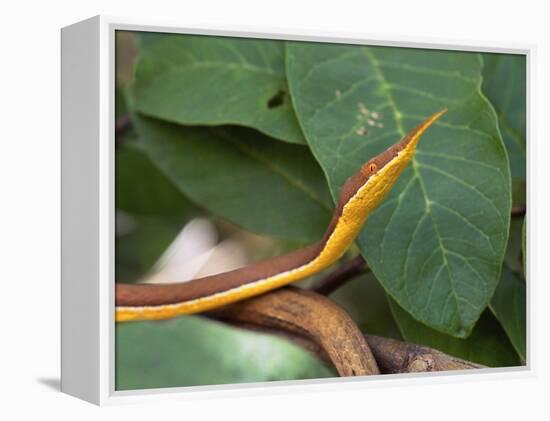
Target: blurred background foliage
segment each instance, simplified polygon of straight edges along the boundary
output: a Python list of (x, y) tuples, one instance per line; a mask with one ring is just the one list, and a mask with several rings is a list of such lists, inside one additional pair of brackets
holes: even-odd
[[(431, 346), (452, 355), (494, 367), (521, 365), (526, 362), (525, 220), (526, 149), (525, 58), (521, 56), (353, 46), (184, 35), (120, 33), (116, 37), (116, 282), (170, 282), (223, 272), (303, 246), (319, 239), (327, 226), (341, 184), (363, 162), (400, 138), (400, 133), (444, 106), (449, 106), (448, 118), (427, 133), (414, 168), (408, 169), (380, 211), (369, 220), (363, 236), (345, 258), (363, 253), (373, 271), (356, 277), (330, 296), (352, 316), (363, 332)], [(232, 327), (197, 315), (159, 322), (135, 322), (116, 325), (116, 390), (333, 377), (334, 370), (301, 348), (278, 337)], [(427, 203), (434, 203), (430, 226), (420, 191), (415, 191), (415, 180), (422, 180)], [(428, 269), (433, 260), (434, 268), (445, 267), (449, 278)], [(299, 284), (307, 288), (324, 274), (320, 274)], [(446, 208), (454, 209), (461, 219), (442, 212)], [(459, 265), (451, 259), (456, 255), (464, 259)], [(455, 299), (442, 297), (451, 289)], [(408, 206), (393, 206), (402, 200)], [(407, 247), (407, 258), (399, 253)], [(439, 245), (429, 241), (439, 237)]]

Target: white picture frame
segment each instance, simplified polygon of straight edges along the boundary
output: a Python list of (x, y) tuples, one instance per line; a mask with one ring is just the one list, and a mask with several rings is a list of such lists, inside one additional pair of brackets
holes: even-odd
[[(523, 54), (527, 56), (527, 140), (529, 157), (536, 153), (530, 140), (531, 84), (535, 47), (530, 45), (507, 45), (440, 40), (386, 38), (373, 35), (366, 38), (352, 33), (316, 33), (309, 31), (282, 33), (272, 28), (266, 28), (261, 33), (249, 28), (226, 25), (218, 26), (189, 27), (177, 22), (98, 16), (63, 28), (61, 40), (62, 46), (62, 368), (61, 391), (98, 405), (189, 398), (266, 393), (292, 393), (299, 391), (330, 390), (334, 388), (367, 388), (390, 384), (414, 384), (430, 382), (448, 382), (497, 377), (503, 379), (532, 376), (536, 373), (536, 356), (534, 352), (531, 322), (535, 301), (531, 299), (537, 286), (529, 278), (527, 301), (528, 309), (527, 328), (528, 357), (526, 366), (515, 368), (496, 368), (477, 370), (473, 373), (457, 372), (377, 376), (366, 378), (344, 378), (230, 385), (188, 387), (131, 391), (115, 391), (114, 383), (114, 104), (115, 30), (180, 33), (361, 44)], [(526, 197), (530, 203), (530, 187)]]

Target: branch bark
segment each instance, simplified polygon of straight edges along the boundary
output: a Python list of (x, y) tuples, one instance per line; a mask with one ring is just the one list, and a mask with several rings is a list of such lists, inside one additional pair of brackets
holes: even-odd
[(518, 205), (520, 206), (516, 206), (512, 207), (511, 212), (511, 216), (514, 218), (519, 218), (525, 216), (526, 212), (526, 206), (524, 205)]
[(364, 259), (360, 254), (342, 264), (335, 270), (312, 287), (311, 290), (319, 294), (326, 295), (330, 294), (343, 285), (360, 274), (368, 271), (369, 269)]
[(350, 316), (333, 302), (316, 293), (292, 287), (288, 287), (225, 307), (209, 314), (214, 318), (235, 324), (254, 327), (264, 330), (274, 330), (292, 336), (294, 340), (303, 344), (310, 342), (320, 349), (332, 363), (340, 376), (353, 376), (379, 374), (378, 366), (366, 340)]
[(379, 365), (381, 372), (385, 374), (394, 373), (429, 372), (438, 371), (459, 370), (479, 368), (484, 368), (485, 366), (448, 355), (440, 351), (427, 347), (400, 341), (393, 339), (370, 335), (366, 335), (367, 340)]
[(281, 336), (301, 346), (325, 361), (333, 364), (340, 376), (355, 376), (359, 375), (458, 370), (480, 368), (484, 366), (448, 355), (434, 349), (427, 347), (372, 335), (363, 335), (346, 312), (329, 299), (317, 293), (292, 287), (287, 287), (276, 291), (231, 305), (210, 313), (209, 316), (227, 323), (250, 329), (267, 332)]
[(118, 136), (122, 135), (125, 132), (129, 129), (131, 125), (131, 121), (130, 116), (129, 114), (125, 114), (121, 116), (115, 121), (115, 134)]

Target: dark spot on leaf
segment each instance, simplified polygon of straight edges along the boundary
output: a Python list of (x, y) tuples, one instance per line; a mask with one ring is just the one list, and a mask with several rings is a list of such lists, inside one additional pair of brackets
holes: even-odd
[(287, 93), (282, 90), (280, 90), (268, 100), (267, 105), (269, 109), (271, 109), (276, 108), (281, 106), (285, 103), (287, 98)]

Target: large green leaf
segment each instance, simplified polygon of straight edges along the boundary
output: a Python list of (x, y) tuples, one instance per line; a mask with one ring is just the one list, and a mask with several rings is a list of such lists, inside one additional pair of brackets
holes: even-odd
[(115, 119), (118, 119), (124, 116), (128, 111), (128, 107), (127, 103), (126, 94), (123, 88), (117, 84), (115, 91)]
[(484, 63), (483, 74), (483, 91), (495, 108), (498, 118), (500, 130), (510, 158), (511, 173), (514, 178), (526, 179), (526, 94), (527, 90), (526, 79), (526, 55), (494, 54), (484, 53), (483, 58)]
[(277, 142), (254, 130), (241, 128), (221, 129), (192, 128), (171, 124), (148, 118), (136, 116), (134, 120), (144, 149), (153, 161), (177, 187), (196, 203), (216, 214), (226, 218), (251, 231), (302, 241), (318, 240), (326, 228), (330, 218), (332, 206), (326, 183), (321, 170), (306, 146)]
[(514, 347), (523, 361), (526, 361), (526, 285), (517, 275), (506, 267), (504, 267), (500, 282), (491, 301), (490, 307), (504, 329)]
[(525, 217), (523, 222), (522, 233), (522, 264), (524, 277), (526, 280), (527, 276), (527, 270), (526, 263), (527, 259), (526, 254), (527, 253), (526, 246), (526, 230), (527, 218)]
[(116, 208), (132, 214), (139, 215), (161, 216), (186, 218), (198, 212), (197, 208), (154, 166), (146, 154), (142, 152), (138, 144), (134, 142), (125, 142), (116, 150), (115, 159), (115, 194)]
[(509, 166), (506, 151), (499, 136), (495, 113), (480, 91), (482, 62), (478, 54), (429, 50), (303, 43), (290, 43), (287, 47), (287, 75), (296, 111), (310, 147), (327, 175), (334, 199), (346, 179), (370, 158), (394, 143), (423, 119), (444, 107), (449, 107), (448, 113), (425, 134), (411, 165), (407, 168), (384, 203), (368, 220), (359, 240), (359, 244), (373, 271), (384, 287), (398, 303), (416, 318), (438, 330), (460, 337), (467, 337), (489, 302), (500, 277), (500, 269), (506, 244), (511, 203)]
[(336, 374), (306, 351), (282, 339), (269, 335), (260, 334), (226, 326), (200, 317), (188, 316), (165, 322), (137, 322), (116, 324), (116, 390), (125, 390), (251, 382), (332, 377)]
[(523, 236), (524, 220), (513, 218), (510, 224), (510, 233), (500, 282), (494, 294), (490, 304), (490, 308), (503, 327), (522, 360), (526, 361), (526, 287), (524, 279), (525, 276), (522, 262), (523, 248)]
[(372, 273), (368, 273), (358, 277), (347, 283), (331, 294), (330, 298), (340, 305), (349, 314), (364, 333), (397, 339), (402, 339), (399, 329), (394, 319), (383, 289)]
[(171, 34), (154, 35), (154, 39), (142, 43), (140, 58), (137, 65), (134, 89), (134, 108), (147, 115), (186, 125), (208, 125), (235, 124), (253, 127), (275, 138), (294, 143), (305, 143), (288, 96), (284, 67), (284, 47), (281, 41), (262, 40)]
[(389, 296), (390, 306), (403, 336), (406, 341), (431, 347), (451, 355), (492, 367), (517, 366), (521, 364), (515, 351), (502, 328), (489, 311), (484, 312), (469, 337), (465, 339), (457, 338), (446, 335), (430, 328), (415, 320), (394, 301)]
[(508, 243), (505, 255), (505, 265), (513, 272), (522, 277), (523, 268), (522, 267), (522, 237), (523, 221), (522, 219), (512, 218), (510, 222), (510, 226)]

